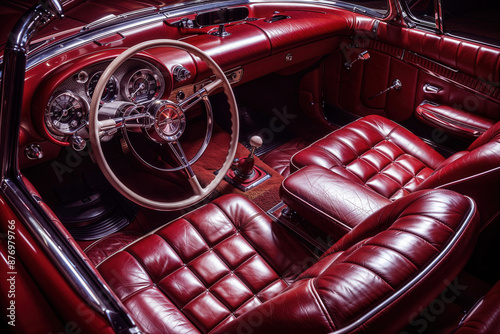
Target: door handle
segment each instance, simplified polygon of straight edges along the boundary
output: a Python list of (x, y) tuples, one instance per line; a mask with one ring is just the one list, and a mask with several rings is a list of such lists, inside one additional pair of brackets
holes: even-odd
[(423, 87), (423, 91), (426, 93), (432, 94), (436, 94), (440, 92), (443, 89), (440, 87), (434, 86), (430, 84), (426, 83)]

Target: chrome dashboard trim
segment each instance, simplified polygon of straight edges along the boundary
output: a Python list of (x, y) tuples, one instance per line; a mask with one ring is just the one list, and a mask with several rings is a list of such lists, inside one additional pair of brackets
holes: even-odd
[[(102, 21), (103, 19), (87, 25), (83, 27), (79, 33), (62, 40), (38, 52), (34, 51), (27, 57), (26, 70), (29, 70), (52, 58), (92, 42), (106, 37), (113, 34), (120, 33), (140, 27), (161, 22), (167, 18), (185, 15), (194, 12), (198, 12), (221, 7), (221, 3), (201, 3), (197, 2), (193, 4), (177, 4), (159, 9), (152, 7), (119, 15), (115, 17), (106, 17), (106, 20)], [(250, 3), (250, 0), (229, 0), (224, 2), (224, 7), (229, 6), (241, 5)], [(2, 74), (0, 71), (0, 79)]]

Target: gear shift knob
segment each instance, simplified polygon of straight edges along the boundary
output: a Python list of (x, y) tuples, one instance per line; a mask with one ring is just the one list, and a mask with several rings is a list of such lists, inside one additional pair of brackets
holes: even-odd
[(263, 141), (261, 137), (259, 136), (252, 136), (250, 140), (250, 145), (253, 147), (258, 148), (262, 146), (263, 145)]
[(252, 147), (248, 156), (249, 157), (239, 159), (238, 166), (235, 171), (235, 175), (241, 180), (246, 180), (253, 177), (255, 175), (254, 166), (254, 154), (256, 149), (262, 146), (263, 142), (262, 138), (258, 136), (253, 136), (250, 140), (250, 144)]
[[(249, 154), (248, 158), (253, 158), (253, 156), (255, 152), (255, 150), (263, 145), (263, 141), (261, 137), (256, 135), (257, 136), (252, 136), (250, 140), (250, 144), (252, 147)], [(253, 166), (252, 167), (253, 169)]]

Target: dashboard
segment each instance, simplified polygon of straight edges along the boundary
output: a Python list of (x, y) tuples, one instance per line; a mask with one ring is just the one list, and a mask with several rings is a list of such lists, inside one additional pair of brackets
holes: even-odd
[[(20, 166), (24, 168), (55, 158), (63, 147), (71, 146), (77, 151), (83, 149), (88, 141), (88, 120), (90, 105), (96, 85), (105, 69), (123, 50), (146, 40), (157, 39), (175, 39), (182, 40), (206, 52), (222, 68), (232, 85), (244, 84), (271, 73), (291, 73), (303, 70), (338, 48), (340, 36), (351, 32), (353, 18), (336, 15), (337, 9), (328, 9), (323, 12), (312, 6), (299, 6), (286, 10), (267, 5), (251, 8), (248, 20), (228, 24), (225, 28), (227, 35), (220, 37), (213, 33), (213, 27), (192, 28), (181, 23), (194, 19), (195, 15), (164, 17), (154, 17), (146, 28), (143, 19), (138, 19), (137, 23), (140, 29), (131, 28), (132, 24), (128, 21), (123, 28), (111, 31), (104, 28), (82, 33), (80, 39), (67, 43), (48, 47), (43, 62), (42, 55), (28, 59), (20, 137)], [(119, 67), (109, 81), (101, 98), (99, 117), (115, 118), (120, 115), (105, 114), (107, 109), (116, 111), (120, 108), (105, 108), (117, 103), (146, 107), (156, 100), (168, 100), (178, 104), (212, 80), (212, 73), (203, 62), (184, 51), (173, 48), (154, 48), (138, 54)], [(43, 159), (37, 152), (43, 151)]]
[[(55, 142), (67, 142), (71, 136), (78, 136), (88, 140), (88, 134), (86, 129), (88, 121), (89, 107), (97, 84), (103, 72), (110, 63), (109, 61), (89, 66), (75, 73), (61, 83), (50, 96), (44, 111), (43, 124), (38, 124)], [(161, 98), (172, 86), (172, 78), (166, 70), (161, 71), (158, 67), (145, 60), (137, 59), (131, 59), (123, 64), (112, 76), (106, 85), (104, 92), (101, 97), (101, 107), (112, 102), (124, 101), (136, 104), (145, 104)]]

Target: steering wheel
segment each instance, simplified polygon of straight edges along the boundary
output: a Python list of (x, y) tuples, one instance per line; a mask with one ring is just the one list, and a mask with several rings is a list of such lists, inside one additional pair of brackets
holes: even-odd
[[(139, 205), (153, 209), (165, 211), (182, 209), (200, 202), (212, 192), (223, 179), (234, 158), (238, 144), (239, 124), (238, 110), (232, 89), (224, 73), (211, 57), (201, 50), (187, 43), (175, 40), (160, 39), (140, 43), (126, 50), (111, 62), (101, 76), (96, 86), (91, 103), (89, 117), (89, 133), (91, 145), (97, 164), (110, 184), (124, 196)], [(178, 104), (167, 100), (156, 100), (144, 108), (138, 108), (135, 112), (99, 121), (99, 114), (100, 100), (106, 85), (116, 70), (126, 61), (138, 53), (148, 49), (158, 47), (168, 47), (183, 50), (203, 60), (215, 75), (215, 79)], [(162, 172), (173, 171), (183, 169), (192, 188), (194, 194), (186, 199), (178, 200), (167, 200), (163, 201), (139, 194), (134, 191), (120, 180), (110, 166), (102, 150), (101, 139), (107, 133), (121, 129), (126, 137), (126, 131), (139, 128), (147, 139), (162, 144), (166, 144), (175, 156), (179, 164), (178, 168), (166, 169)], [(213, 118), (211, 107), (207, 108), (207, 131), (204, 143), (194, 158), (190, 161), (187, 157), (178, 140), (188, 125), (184, 113), (196, 104), (201, 101), (210, 106), (208, 96), (221, 86), (227, 98), (231, 119), (231, 130), (229, 146), (225, 160), (220, 171), (208, 185), (202, 187), (191, 166), (203, 153), (210, 140)], [(142, 159), (135, 151), (136, 158)]]

